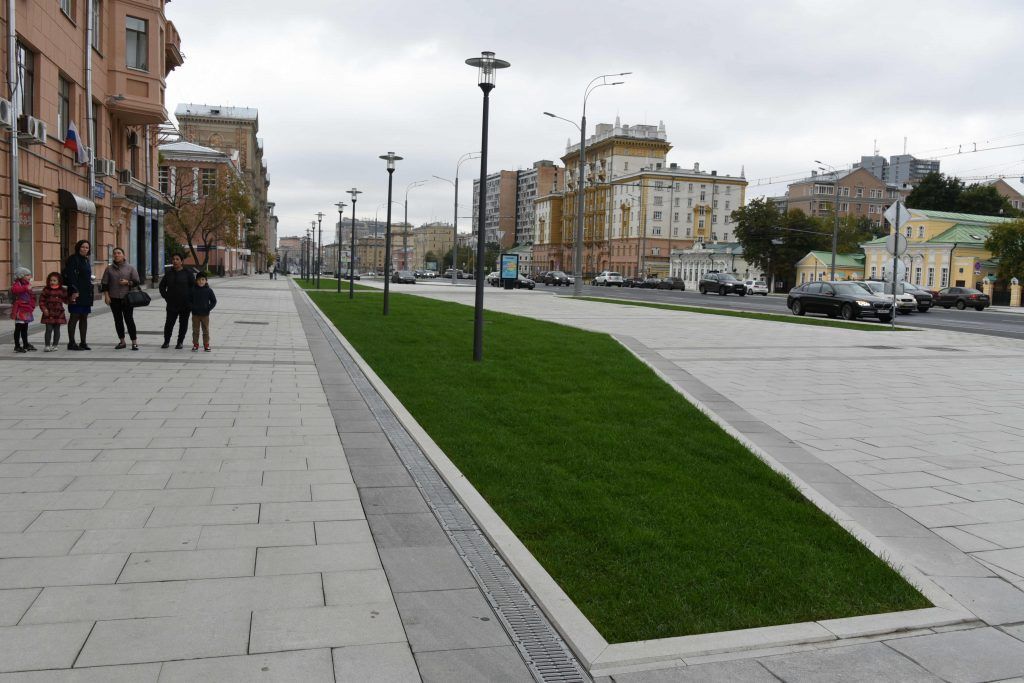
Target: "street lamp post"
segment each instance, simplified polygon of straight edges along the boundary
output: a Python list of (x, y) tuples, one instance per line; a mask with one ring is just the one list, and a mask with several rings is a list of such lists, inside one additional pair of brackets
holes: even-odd
[[(580, 132), (580, 144), (577, 187), (577, 219), (576, 240), (574, 254), (574, 296), (581, 296), (583, 273), (582, 269), (584, 230), (585, 172), (586, 136), (586, 107), (587, 101), (592, 92), (600, 87), (618, 85), (623, 81), (607, 82), (607, 78), (628, 75), (633, 72), (622, 72), (615, 74), (608, 74), (595, 77), (588, 85), (585, 90), (582, 109), (581, 122), (578, 128)], [(548, 116), (568, 121), (549, 112), (543, 112)]]
[(309, 279), (311, 275), (310, 260), (311, 248), (310, 233), (310, 229), (307, 227), (304, 243), (303, 266), (304, 276), (303, 274), (303, 279)]
[[(318, 280), (318, 276), (319, 266), (317, 258), (318, 251), (317, 246), (316, 220), (312, 220), (310, 230), (311, 238), (309, 279), (312, 281)], [(319, 289), (319, 283), (316, 281), (316, 289)]]
[(465, 64), (478, 69), (478, 85), (483, 93), (482, 124), (482, 139), (480, 157), (480, 177), (478, 222), (477, 235), (477, 250), (475, 286), (474, 339), (473, 358), (476, 363), (483, 360), (483, 317), (484, 277), (486, 194), (489, 104), (489, 95), (495, 86), (496, 70), (511, 66), (507, 61), (496, 59), (493, 52), (483, 51), (480, 57), (467, 59)]
[(458, 235), (457, 231), (458, 209), (458, 192), (459, 172), (462, 162), (477, 158), (479, 153), (473, 152), (462, 154), (457, 163), (456, 172), (454, 181), (434, 175), (433, 177), (453, 184), (454, 188), (453, 236), (452, 257), (451, 261), (452, 279), (453, 286), (456, 285), (457, 277), (457, 263), (456, 265)]
[(324, 215), (321, 211), (316, 214), (317, 218), (318, 234), (317, 262), (316, 283), (316, 288), (320, 289), (320, 280), (322, 269), (323, 248), (322, 239), (322, 219)]
[(408, 214), (408, 199), (409, 191), (414, 188), (430, 182), (429, 178), (428, 180), (415, 181), (409, 184), (405, 192), (404, 205), (403, 250), (402, 248), (404, 270), (409, 270), (408, 257), (408, 248), (407, 244), (409, 231)]
[[(354, 187), (348, 191), (350, 195), (353, 209), (351, 227), (350, 258), (349, 278), (350, 282), (349, 289), (349, 299), (354, 298), (355, 262), (356, 260), (355, 256), (356, 242), (355, 236), (356, 230), (356, 209), (357, 195), (362, 192)], [(339, 232), (340, 230), (341, 208), (344, 204), (339, 204)]]
[(403, 159), (392, 152), (389, 152), (385, 155), (381, 155), (380, 158), (386, 161), (388, 176), (388, 201), (386, 221), (386, 230), (384, 262), (385, 260), (384, 280), (383, 315), (388, 315), (389, 311), (389, 292), (391, 261), (391, 213), (393, 182), (393, 176), (396, 162)]
[(834, 181), (834, 201), (833, 206), (834, 220), (832, 244), (831, 262), (830, 281), (835, 281), (836, 259), (838, 242), (839, 222), (839, 183), (838, 170), (829, 164), (825, 164), (818, 160), (814, 161), (822, 166), (818, 167), (822, 170), (827, 170), (823, 167), (827, 167), (832, 170)]
[(340, 295), (341, 287), (341, 253), (340, 249), (341, 241), (341, 234), (343, 214), (343, 209), (347, 206), (344, 202), (339, 202), (334, 205), (338, 208), (338, 213), (339, 219), (336, 234), (336, 266), (337, 288), (336, 292)]

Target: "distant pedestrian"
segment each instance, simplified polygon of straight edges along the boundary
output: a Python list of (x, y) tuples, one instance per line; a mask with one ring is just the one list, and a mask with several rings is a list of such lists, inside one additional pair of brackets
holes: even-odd
[(131, 287), (141, 285), (141, 278), (135, 267), (127, 263), (125, 253), (122, 248), (118, 247), (113, 250), (113, 263), (107, 267), (101, 280), (101, 290), (104, 294), (105, 301), (110, 307), (114, 320), (115, 328), (119, 341), (114, 349), (126, 349), (125, 335), (126, 327), (132, 346), (132, 350), (138, 350), (137, 333), (132, 307), (127, 304), (126, 296)]
[(164, 329), (164, 342), (161, 347), (165, 349), (169, 347), (175, 323), (179, 323), (175, 349), (182, 349), (187, 330), (190, 311), (189, 302), (190, 291), (196, 285), (192, 272), (183, 266), (183, 257), (179, 254), (173, 254), (172, 259), (172, 267), (165, 272), (159, 284), (159, 291), (161, 296), (166, 302), (166, 315)]
[(192, 315), (192, 330), (193, 352), (198, 351), (199, 345), (200, 329), (203, 337), (204, 351), (211, 352), (210, 339), (210, 314), (217, 303), (216, 297), (211, 287), (209, 287), (206, 273), (201, 273), (196, 277), (195, 284), (190, 293), (190, 307)]
[[(94, 302), (91, 262), (89, 258), (91, 243), (87, 240), (81, 240), (76, 243), (74, 251), (65, 262), (64, 273), (64, 281), (68, 289), (69, 299), (69, 333), (68, 350), (91, 350), (86, 341), (89, 315)], [(76, 327), (79, 331), (80, 343), (76, 344), (75, 339)]]
[(45, 334), (44, 339), (45, 343), (44, 352), (56, 351), (60, 342), (61, 326), (66, 325), (67, 321), (65, 314), (65, 305), (68, 299), (67, 291), (63, 284), (60, 274), (52, 271), (47, 277), (46, 284), (39, 296), (39, 306), (42, 311), (41, 321), (45, 326)]
[(14, 352), (21, 353), (38, 350), (29, 343), (27, 338), (28, 326), (34, 319), (34, 313), (36, 302), (31, 283), (31, 270), (20, 266), (15, 271), (11, 289), (12, 297), (12, 306), (10, 315), (15, 324), (14, 341)]

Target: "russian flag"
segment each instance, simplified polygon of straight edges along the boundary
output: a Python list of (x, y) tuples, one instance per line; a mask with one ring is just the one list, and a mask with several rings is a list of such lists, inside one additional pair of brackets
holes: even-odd
[(86, 149), (80, 138), (77, 128), (74, 122), (70, 122), (68, 130), (65, 137), (64, 147), (70, 149), (74, 152), (76, 163), (81, 164), (86, 164), (88, 160)]

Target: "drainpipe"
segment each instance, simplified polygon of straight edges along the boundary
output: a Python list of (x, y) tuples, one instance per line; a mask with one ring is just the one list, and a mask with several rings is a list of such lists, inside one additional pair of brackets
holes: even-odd
[[(10, 247), (11, 273), (20, 262), (19, 246), (20, 238), (20, 199), (19, 176), (19, 155), (17, 122), (10, 132), (10, 214), (11, 236)], [(16, 0), (8, 0), (7, 18), (8, 22), (8, 83), (13, 117), (19, 116), (21, 111), (21, 82), (17, 62), (16, 5)]]
[[(93, 108), (93, 71), (92, 52), (93, 36), (96, 29), (93, 25), (93, 6), (94, 0), (87, 0), (86, 6), (87, 18), (87, 37), (85, 49), (87, 116), (87, 132), (89, 153), (87, 157), (88, 169), (88, 190), (85, 196), (93, 201), (95, 196), (95, 172), (96, 142), (93, 138), (93, 131), (95, 127)], [(95, 255), (98, 251), (96, 243), (96, 217), (94, 213), (88, 217), (88, 238), (91, 246), (89, 259), (92, 264), (95, 259)]]
[[(949, 253), (949, 258), (948, 277), (947, 282), (945, 286), (948, 287), (952, 286), (953, 280), (953, 255), (955, 250), (958, 245), (958, 242), (954, 242), (952, 247)], [(940, 278), (940, 285), (939, 289), (943, 289), (942, 284)]]

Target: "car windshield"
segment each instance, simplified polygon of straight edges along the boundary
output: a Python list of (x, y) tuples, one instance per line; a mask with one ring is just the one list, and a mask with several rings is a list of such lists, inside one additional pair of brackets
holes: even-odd
[(409, 271), (399, 271), (399, 275), (403, 277), (413, 277), (413, 273)]
[(963, 288), (962, 292), (969, 295), (973, 294), (976, 295), (980, 295), (984, 293), (982, 291), (972, 288)]
[(857, 283), (838, 283), (833, 285), (835, 290), (838, 295), (853, 296), (863, 296), (867, 293), (871, 293), (871, 290), (867, 290), (861, 285)]
[(885, 288), (885, 284), (883, 282), (873, 281), (868, 281), (870, 282), (858, 283), (873, 293), (884, 293)]
[(549, 275), (560, 277), (565, 277), (565, 273), (561, 271), (552, 271)]
[(718, 279), (720, 280), (718, 281), (737, 281), (737, 280), (733, 275), (729, 274), (720, 274)]
[(609, 272), (606, 274), (610, 277), (621, 277), (621, 274), (617, 272)]

